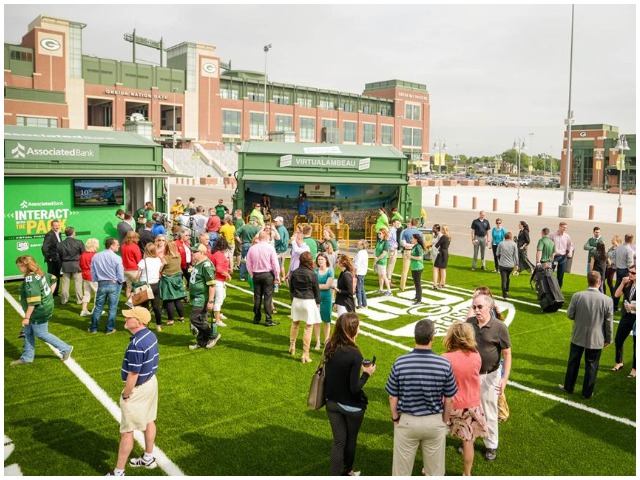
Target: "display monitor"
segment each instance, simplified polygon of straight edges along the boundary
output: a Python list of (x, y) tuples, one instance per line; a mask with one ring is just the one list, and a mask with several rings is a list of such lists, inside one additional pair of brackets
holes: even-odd
[(124, 204), (124, 179), (73, 179), (74, 207), (86, 207), (112, 205), (116, 206)]

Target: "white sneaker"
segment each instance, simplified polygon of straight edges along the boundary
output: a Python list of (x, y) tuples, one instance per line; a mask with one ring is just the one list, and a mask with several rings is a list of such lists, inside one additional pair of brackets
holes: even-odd
[(198, 345), (199, 344), (193, 344), (188, 346), (188, 348), (191, 350), (195, 350), (201, 348), (203, 348)]
[(220, 335), (219, 332), (215, 338), (209, 340), (206, 345), (205, 348), (209, 349), (213, 348), (221, 337), (221, 333)]
[(91, 312), (87, 310), (84, 310), (80, 312), (80, 316), (84, 317), (85, 316), (91, 316), (92, 314)]
[(219, 317), (221, 320), (225, 320), (228, 318), (221, 312), (220, 311)]
[(228, 325), (220, 320), (219, 320), (216, 322), (217, 326), (224, 327), (225, 327)]

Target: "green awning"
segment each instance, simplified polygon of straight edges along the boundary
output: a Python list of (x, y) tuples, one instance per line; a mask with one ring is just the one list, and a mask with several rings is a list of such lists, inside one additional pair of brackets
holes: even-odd
[(239, 180), (248, 181), (255, 181), (281, 183), (287, 183), (324, 184), (374, 184), (397, 185), (408, 185), (408, 181), (397, 178), (381, 177), (375, 177), (355, 175), (350, 177), (344, 176), (334, 176), (302, 175), (290, 176), (276, 175), (254, 174), (246, 174)]
[(68, 177), (73, 176), (87, 178), (112, 178), (135, 177), (162, 178), (192, 178), (192, 176), (175, 173), (154, 171), (126, 170), (86, 170), (88, 171), (78, 170), (72, 172), (62, 169), (52, 169), (33, 169), (5, 170), (4, 177)]

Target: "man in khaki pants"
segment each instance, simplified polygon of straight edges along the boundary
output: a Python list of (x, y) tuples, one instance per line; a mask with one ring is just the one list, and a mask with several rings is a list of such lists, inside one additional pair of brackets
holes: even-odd
[(403, 292), (405, 290), (407, 277), (410, 267), (410, 254), (412, 247), (411, 241), (413, 234), (423, 235), (417, 227), (418, 223), (418, 219), (411, 219), (411, 225), (404, 229), (400, 235), (399, 248), (402, 252), (402, 257), (403, 261), (400, 288)]
[(422, 449), (425, 476), (445, 476), (445, 451), (449, 420), (453, 407), (453, 398), (457, 392), (456, 382), (450, 362), (445, 358), (434, 353), (431, 349), (435, 331), (434, 323), (427, 318), (416, 323), (414, 335), (416, 344), (414, 350), (396, 359), (389, 375), (385, 389), (389, 395), (391, 418), (394, 428), (394, 440), (392, 476), (411, 476), (418, 447)]

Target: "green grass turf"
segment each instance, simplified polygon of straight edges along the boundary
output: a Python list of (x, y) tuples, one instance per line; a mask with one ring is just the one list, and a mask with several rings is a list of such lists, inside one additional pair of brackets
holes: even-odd
[[(158, 374), (160, 390), (157, 444), (187, 475), (329, 475), (331, 430), (324, 410), (312, 411), (306, 407), (306, 394), (319, 354), (312, 351), (313, 364), (300, 363), (301, 338), (295, 359), (287, 353), (290, 321), (286, 307), (278, 306), (278, 327), (268, 328), (252, 325), (252, 297), (230, 286), (223, 309), (229, 326), (219, 330), (223, 337), (213, 350), (189, 351), (186, 346), (194, 340), (186, 323), (166, 328), (159, 335), (161, 358)], [(5, 300), (5, 433), (17, 447), (4, 465), (18, 463), (24, 475), (101, 475), (113, 468), (118, 445), (118, 425), (111, 415), (43, 343), (37, 343), (35, 363), (12, 368), (7, 364), (20, 355), (22, 341), (17, 338), (21, 318)], [(512, 417), (500, 426), (500, 447), (496, 462), (484, 462), (482, 442), (477, 441), (474, 475), (635, 475), (636, 429), (511, 386), (506, 391)], [(509, 328), (513, 346), (512, 381), (635, 422), (635, 381), (626, 377), (632, 361), (632, 339), (625, 344), (625, 369), (616, 373), (609, 371), (614, 355), (613, 346), (604, 350), (594, 399), (581, 401), (579, 393), (582, 371), (573, 397), (559, 394), (556, 384), (563, 382), (572, 324), (563, 312), (543, 315), (538, 307), (515, 303), (517, 314)], [(370, 402), (359, 437), (355, 468), (367, 475), (389, 475), (391, 470), (393, 433), (384, 385), (394, 359), (405, 351), (380, 341), (382, 337), (412, 347), (412, 340), (362, 328), (376, 336), (361, 335), (357, 341), (365, 357), (378, 356), (377, 371), (365, 387)], [(73, 358), (115, 401), (121, 391), (120, 364), (129, 336), (120, 317), (116, 323), (117, 335), (87, 335), (88, 317), (79, 317), (79, 305), (57, 306), (49, 330), (74, 346)], [(481, 271), (471, 272), (469, 258), (451, 257), (446, 284), (465, 289), (486, 284), (499, 293), (500, 275)], [(511, 277), (511, 299), (536, 303), (527, 276)], [(448, 439), (446, 467), (448, 476), (462, 472), (462, 458), (455, 451), (460, 441)], [(563, 291), (573, 292), (587, 288), (584, 276), (566, 275)], [(417, 321), (418, 317), (403, 316), (383, 323), (394, 328)], [(130, 475), (159, 475), (162, 470), (128, 469)], [(365, 281), (367, 291), (377, 290), (377, 278), (371, 272)], [(282, 287), (275, 299), (289, 304), (289, 291)], [(17, 296), (18, 283), (4, 285), (12, 295)], [(431, 280), (431, 264), (426, 265), (423, 280)], [(441, 337), (433, 343), (436, 352), (443, 352)], [(247, 289), (247, 284), (239, 282), (235, 273), (232, 283)], [(421, 461), (416, 461), (414, 474), (420, 473)], [(142, 448), (136, 444), (133, 455), (142, 454)]]

